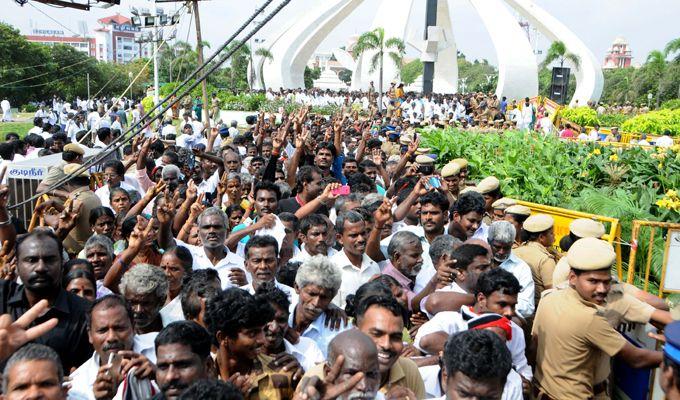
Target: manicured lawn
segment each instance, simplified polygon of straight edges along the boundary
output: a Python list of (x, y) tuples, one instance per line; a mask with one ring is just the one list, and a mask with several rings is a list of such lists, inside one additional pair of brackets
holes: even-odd
[(10, 132), (14, 132), (18, 134), (22, 139), (33, 126), (32, 120), (31, 122), (0, 122), (0, 141), (5, 141), (5, 135)]

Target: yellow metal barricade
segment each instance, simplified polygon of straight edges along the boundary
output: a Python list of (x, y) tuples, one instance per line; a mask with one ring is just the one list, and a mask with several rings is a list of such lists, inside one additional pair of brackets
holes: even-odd
[(607, 233), (602, 239), (607, 241), (614, 246), (617, 257), (617, 269), (619, 280), (623, 279), (621, 248), (621, 227), (618, 219), (604, 216), (587, 213), (556, 207), (523, 201), (518, 201), (518, 204), (524, 205), (531, 209), (532, 214), (546, 214), (551, 216), (554, 220), (555, 247), (559, 248), (559, 242), (562, 237), (569, 234), (569, 225), (574, 219), (585, 218), (594, 220), (604, 223)]
[[(642, 258), (645, 266), (643, 283), (644, 282), (643, 290), (648, 291), (650, 274), (654, 257), (655, 241), (657, 230), (661, 229), (661, 234), (660, 238), (667, 237), (664, 241), (664, 250), (661, 269), (661, 275), (658, 294), (659, 297), (664, 297), (664, 294), (673, 293), (680, 293), (680, 224), (676, 223), (634, 220), (632, 225), (631, 242), (631, 247), (627, 278), (627, 283), (634, 284), (635, 279), (637, 258), (640, 242), (641, 234), (641, 230), (644, 226), (649, 228), (649, 235), (646, 243), (647, 247)], [(668, 271), (669, 264), (673, 266), (676, 270)]]

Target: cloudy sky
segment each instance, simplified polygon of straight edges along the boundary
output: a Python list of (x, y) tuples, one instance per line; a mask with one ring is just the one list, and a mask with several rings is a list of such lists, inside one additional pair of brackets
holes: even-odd
[[(629, 42), (634, 58), (634, 63), (643, 63), (648, 53), (655, 49), (662, 49), (669, 40), (680, 37), (680, 24), (676, 23), (680, 11), (680, 0), (534, 0), (538, 4), (571, 28), (590, 48), (598, 59), (603, 60), (606, 51), (617, 36), (622, 36)], [(84, 21), (90, 31), (98, 26), (97, 19), (117, 13), (129, 16), (131, 6), (153, 8), (155, 3), (151, 0), (121, 0), (121, 5), (106, 9), (94, 8), (90, 12), (51, 7), (32, 0), (21, 8), (14, 0), (0, 0), (3, 4), (12, 3), (4, 8), (0, 20), (14, 26), (24, 33), (30, 33), (32, 28), (64, 30), (67, 35), (80, 33), (79, 22)], [(200, 13), (204, 38), (215, 48), (235, 31), (263, 0), (205, 0), (200, 2)], [(470, 58), (485, 58), (495, 64), (495, 52), (483, 25), (468, 0), (450, 0), (453, 5), (455, 27), (454, 32), (459, 49)], [(318, 51), (326, 51), (345, 44), (349, 36), (361, 33), (370, 26), (380, 0), (366, 0), (322, 43)], [(288, 6), (262, 30), (261, 38), (265, 38), (292, 18), (304, 18), (304, 12), (320, 2), (329, 0), (292, 0)], [(415, 32), (423, 28), (425, 0), (414, 0), (414, 7), (408, 29)], [(195, 34), (190, 17), (185, 15), (177, 30), (177, 39), (195, 43)], [(545, 49), (550, 43), (538, 35), (536, 44), (539, 49)], [(181, 3), (165, 3), (164, 8), (170, 12), (181, 7)], [(278, 4), (281, 0), (274, 0), (273, 4)]]

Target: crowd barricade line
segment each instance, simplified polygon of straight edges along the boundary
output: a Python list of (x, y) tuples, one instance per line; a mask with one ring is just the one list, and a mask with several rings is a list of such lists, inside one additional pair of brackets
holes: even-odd
[(621, 247), (621, 227), (619, 219), (600, 215), (593, 214), (562, 208), (534, 203), (518, 200), (518, 203), (531, 209), (532, 214), (547, 214), (555, 220), (554, 227), (555, 240), (554, 247), (559, 248), (559, 243), (562, 238), (569, 234), (569, 226), (572, 221), (576, 219), (583, 218), (592, 219), (603, 223), (608, 230), (603, 239), (607, 241), (614, 246), (616, 253), (616, 258), (617, 274), (621, 281), (623, 277)]

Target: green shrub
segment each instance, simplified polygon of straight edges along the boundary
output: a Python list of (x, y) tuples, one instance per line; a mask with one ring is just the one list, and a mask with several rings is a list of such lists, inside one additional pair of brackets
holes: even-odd
[(661, 104), (661, 109), (668, 109), (673, 110), (680, 109), (680, 99), (672, 99), (674, 100), (669, 100)]
[(673, 136), (680, 134), (680, 109), (673, 110), (667, 109), (655, 111), (638, 115), (626, 121), (621, 127), (624, 132), (658, 134), (662, 134), (665, 130), (669, 130)]
[(37, 105), (30, 103), (28, 103), (22, 107), (21, 112), (29, 113), (33, 113), (37, 111), (38, 108)]
[(596, 111), (586, 106), (582, 106), (584, 107), (569, 108), (561, 112), (562, 117), (568, 120), (581, 126), (592, 126), (595, 124), (599, 123), (598, 117)]
[(606, 127), (619, 127), (626, 121), (632, 117), (626, 114), (618, 113), (611, 113), (609, 114), (603, 114), (598, 116), (599, 122), (601, 126)]
[(145, 113), (148, 113), (154, 106), (154, 97), (152, 96), (148, 96), (143, 99), (142, 100), (142, 105), (144, 108)]

